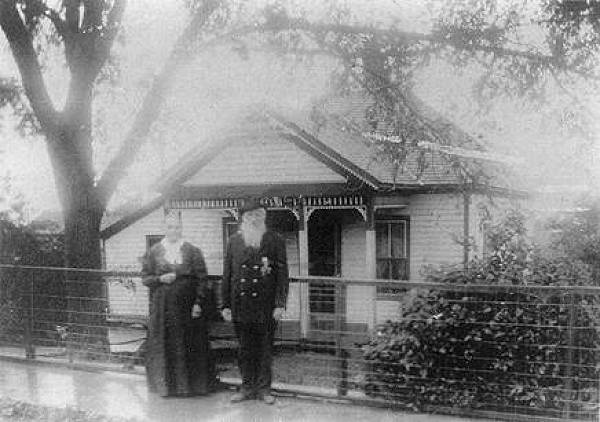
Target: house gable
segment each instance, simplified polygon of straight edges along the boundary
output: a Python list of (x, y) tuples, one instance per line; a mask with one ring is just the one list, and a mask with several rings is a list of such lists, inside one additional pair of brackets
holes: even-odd
[(257, 139), (252, 137), (237, 140), (226, 147), (210, 161), (184, 182), (182, 186), (211, 185), (243, 185), (276, 184), (321, 183), (345, 183), (348, 179), (305, 150), (301, 148), (287, 138), (274, 135), (270, 135)]

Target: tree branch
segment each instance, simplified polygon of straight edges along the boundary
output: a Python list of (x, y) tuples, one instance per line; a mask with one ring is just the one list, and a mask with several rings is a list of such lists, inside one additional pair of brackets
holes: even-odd
[(103, 1), (95, 0), (82, 0), (83, 6), (84, 8), (82, 24), (82, 31), (87, 32), (99, 31), (102, 25), (102, 11)]
[(404, 31), (394, 28), (384, 29), (367, 26), (346, 25), (342, 24), (311, 23), (304, 19), (289, 19), (285, 17), (277, 17), (270, 21), (267, 27), (275, 31), (294, 30), (325, 34), (332, 33), (343, 36), (349, 35), (374, 37), (383, 42), (406, 45), (407, 43), (426, 42), (436, 44), (440, 47), (449, 46), (459, 50), (473, 50), (505, 56), (520, 57), (539, 62), (550, 62), (554, 60), (554, 56), (528, 51), (491, 46), (477, 45), (465, 46), (462, 38), (434, 33), (423, 33)]
[(0, 1), (0, 25), (9, 43), (14, 58), (17, 64), (21, 77), (25, 93), (40, 124), (46, 130), (52, 130), (56, 124), (57, 114), (46, 87), (36, 52), (33, 46), (32, 37), (24, 24), (18, 11), (15, 2), (5, 1)]
[(176, 41), (174, 46), (161, 71), (155, 76), (151, 87), (144, 99), (140, 110), (137, 114), (132, 126), (122, 143), (120, 148), (113, 159), (108, 165), (98, 182), (96, 186), (98, 197), (103, 204), (107, 204), (119, 181), (124, 175), (127, 169), (132, 163), (137, 153), (147, 139), (153, 122), (157, 119), (160, 113), (160, 108), (163, 103), (170, 85), (171, 78), (181, 65), (192, 56), (190, 50), (204, 26), (208, 22), (211, 15), (218, 7), (218, 1), (209, 0), (204, 2), (203, 6), (196, 14), (183, 32)]
[(61, 37), (65, 38), (67, 35), (69, 30), (66, 22), (60, 16), (59, 12), (49, 7), (44, 3), (40, 2), (44, 9), (44, 15), (52, 22), (58, 33)]
[(277, 31), (293, 30), (316, 34), (335, 34), (339, 36), (345, 36), (372, 37), (377, 39), (381, 42), (393, 45), (405, 45), (421, 42), (430, 44), (432, 51), (438, 51), (448, 46), (457, 51), (472, 53), (480, 52), (485, 54), (492, 55), (496, 58), (520, 58), (546, 67), (574, 73), (586, 78), (600, 80), (599, 76), (576, 69), (566, 63), (559, 57), (534, 51), (533, 49), (523, 50), (498, 46), (478, 44), (472, 44), (466, 45), (461, 37), (437, 32), (429, 33), (423, 33), (404, 31), (394, 28), (384, 29), (367, 26), (319, 23), (312, 23), (304, 19), (291, 19), (284, 15), (277, 15), (269, 20), (265, 26), (268, 30)]
[(95, 79), (108, 59), (115, 39), (121, 27), (122, 18), (127, 4), (127, 0), (115, 0), (114, 4), (109, 13), (107, 19), (107, 23), (104, 29), (104, 33), (101, 37), (96, 49), (96, 55), (95, 66), (92, 72)]

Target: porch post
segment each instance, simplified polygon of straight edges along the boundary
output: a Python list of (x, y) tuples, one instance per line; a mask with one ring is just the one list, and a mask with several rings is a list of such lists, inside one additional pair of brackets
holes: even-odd
[(365, 231), (366, 239), (365, 267), (366, 277), (371, 279), (375, 279), (377, 275), (376, 268), (376, 241), (375, 228), (367, 227)]
[[(298, 244), (299, 266), (299, 273), (300, 277), (308, 276), (309, 261), (308, 258), (308, 220), (306, 207), (303, 202), (299, 208), (300, 214), (298, 229)], [(299, 287), (299, 293), (300, 299), (299, 308), (300, 330), (302, 339), (306, 339), (308, 334), (309, 322), (309, 287), (307, 282), (302, 282)]]
[(375, 211), (372, 198), (369, 198), (366, 202), (367, 207), (365, 227), (365, 241), (366, 239), (365, 248), (365, 275), (367, 278), (374, 279), (377, 277), (376, 262), (376, 245), (375, 222)]
[[(375, 210), (372, 197), (369, 197), (367, 201), (365, 228), (365, 274), (366, 278), (373, 279), (377, 279), (376, 252), (376, 242), (375, 219)], [(369, 329), (372, 331), (377, 324), (377, 287), (372, 285), (369, 289), (370, 300), (371, 304), (371, 314), (368, 323)]]

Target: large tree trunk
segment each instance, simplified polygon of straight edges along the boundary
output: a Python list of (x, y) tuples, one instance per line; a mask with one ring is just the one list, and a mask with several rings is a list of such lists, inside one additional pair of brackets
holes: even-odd
[[(66, 283), (68, 323), (72, 348), (86, 351), (88, 358), (97, 359), (102, 358), (107, 351), (107, 329), (106, 325), (107, 297), (105, 279), (97, 272), (86, 269), (101, 269), (101, 249), (99, 235), (102, 212), (101, 208), (80, 204), (65, 215), (65, 257), (67, 266), (78, 270), (67, 271)], [(89, 196), (89, 192), (81, 192), (81, 197)]]
[(58, 129), (49, 138), (49, 151), (53, 164), (56, 184), (64, 215), (65, 266), (71, 268), (65, 272), (67, 304), (65, 320), (69, 329), (69, 343), (72, 350), (85, 350), (90, 358), (102, 358), (107, 349), (107, 333), (106, 322), (107, 296), (104, 278), (99, 272), (102, 266), (100, 235), (101, 220), (105, 209), (104, 201), (99, 200), (94, 182), (91, 154), (91, 147), (89, 124), (89, 108), (82, 107), (80, 101), (80, 109), (69, 113), (67, 108), (62, 117), (62, 121), (57, 124)]

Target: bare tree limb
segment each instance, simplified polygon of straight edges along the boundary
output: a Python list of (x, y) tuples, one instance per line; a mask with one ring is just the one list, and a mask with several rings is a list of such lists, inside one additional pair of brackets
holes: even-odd
[(32, 107), (41, 126), (47, 130), (53, 130), (57, 119), (57, 113), (49, 95), (42, 73), (40, 64), (35, 50), (33, 46), (32, 37), (23, 22), (16, 5), (14, 1), (0, 1), (0, 25), (9, 43), (12, 53), (20, 72), (25, 93)]
[(190, 51), (200, 33), (209, 20), (212, 13), (217, 9), (219, 2), (214, 0), (206, 0), (186, 28), (176, 41), (174, 46), (162, 69), (155, 77), (151, 87), (146, 95), (133, 123), (114, 158), (108, 165), (97, 184), (98, 197), (103, 204), (107, 204), (119, 181), (133, 161), (137, 153), (147, 139), (153, 122), (157, 119), (160, 113), (160, 107), (163, 103), (169, 87), (171, 78), (175, 71), (191, 56)]
[(127, 0), (115, 0), (113, 6), (108, 14), (107, 22), (100, 40), (96, 47), (96, 54), (95, 67), (92, 71), (95, 79), (108, 59), (112, 47), (115, 39), (121, 27), (122, 18), (127, 4)]
[(42, 4), (44, 7), (44, 14), (53, 24), (56, 30), (61, 37), (65, 38), (68, 34), (69, 29), (68, 28), (66, 21), (62, 19), (58, 11), (49, 7), (43, 3)]
[(82, 30), (71, 40), (65, 39), (65, 51), (71, 72), (71, 74), (65, 112), (70, 113), (70, 109), (79, 110), (79, 103), (90, 103), (87, 99), (91, 95), (94, 82), (108, 58), (115, 38), (121, 26), (121, 21), (126, 5), (126, 0), (115, 0), (112, 8), (109, 13), (106, 25), (104, 25), (103, 20), (101, 3), (96, 0), (84, 0), (83, 5), (83, 17)]

